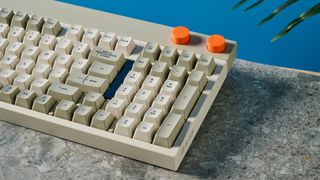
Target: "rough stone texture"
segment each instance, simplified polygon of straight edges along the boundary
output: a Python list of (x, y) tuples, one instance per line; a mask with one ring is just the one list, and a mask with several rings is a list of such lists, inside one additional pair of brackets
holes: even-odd
[(274, 179), (319, 179), (320, 175), (320, 77), (311, 76), (286, 70), (280, 68), (252, 63), (245, 61), (238, 61), (230, 73), (191, 146), (178, 172), (174, 172), (98, 150), (57, 138), (28, 129), (3, 122), (0, 122), (0, 179), (118, 179), (178, 179)]

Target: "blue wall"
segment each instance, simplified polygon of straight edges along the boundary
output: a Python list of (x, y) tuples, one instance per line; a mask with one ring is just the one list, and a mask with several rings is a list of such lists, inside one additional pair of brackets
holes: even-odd
[(287, 25), (290, 21), (309, 8), (320, 0), (301, 0), (301, 2), (287, 9), (273, 20), (258, 28), (257, 23), (270, 13), (286, 0), (268, 1), (258, 7), (248, 12), (243, 12), (242, 8), (235, 10), (230, 9), (238, 0), (219, 1), (217, 0), (197, 0), (180, 1), (166, 0), (156, 1), (136, 0), (62, 0), (61, 1), (117, 14), (158, 23), (172, 26), (183, 25), (188, 27), (193, 31), (208, 34), (219, 33), (230, 39), (238, 41), (239, 45), (238, 57), (240, 58), (262, 63), (320, 72), (320, 58), (319, 54), (320, 48), (320, 28), (319, 24), (320, 20), (320, 15), (312, 18), (300, 25), (288, 35), (278, 41), (271, 43), (270, 40)]

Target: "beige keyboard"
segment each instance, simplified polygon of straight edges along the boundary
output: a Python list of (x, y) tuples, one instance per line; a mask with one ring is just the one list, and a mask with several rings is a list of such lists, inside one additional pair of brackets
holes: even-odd
[[(236, 54), (236, 44), (220, 35), (208, 36), (192, 32), (188, 28), (180, 26), (173, 28), (86, 9), (47, 0), (42, 1), (36, 0), (30, 1), (36, 1), (43, 10), (35, 13), (35, 8), (29, 5), (25, 5), (23, 11), (14, 8), (16, 1), (8, 1), (0, 4), (7, 6), (0, 9), (0, 118), (5, 121), (20, 125), (59, 137), (169, 169), (177, 170), (192, 141), (214, 100), (234, 61)], [(117, 21), (125, 21), (129, 27), (136, 23), (138, 29), (142, 29), (140, 36), (138, 30), (131, 32), (130, 28), (125, 29), (128, 33), (123, 33), (125, 24), (118, 24), (110, 30), (107, 26), (98, 28), (86, 23), (67, 23), (62, 19), (50, 15), (62, 5), (71, 12), (92, 13), (108, 22), (108, 18)], [(156, 38), (150, 40), (140, 39), (147, 32)], [(151, 28), (162, 29), (162, 34), (157, 34), (158, 29), (153, 32)], [(64, 12), (63, 16), (68, 16), (68, 12)], [(163, 38), (165, 32), (167, 37)]]

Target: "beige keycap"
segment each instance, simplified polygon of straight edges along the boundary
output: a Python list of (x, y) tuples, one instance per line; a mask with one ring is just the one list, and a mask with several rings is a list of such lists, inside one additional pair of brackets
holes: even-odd
[(168, 113), (171, 107), (173, 102), (172, 98), (168, 95), (160, 94), (158, 94), (152, 104), (152, 107), (155, 107), (161, 109), (166, 113)]
[(127, 107), (128, 103), (126, 100), (117, 98), (115, 98), (115, 97), (111, 99), (108, 103), (106, 107), (106, 111), (110, 112), (116, 119), (120, 119), (124, 112), (126, 107)]
[(150, 73), (150, 75), (152, 75), (160, 77), (162, 81), (167, 78), (169, 71), (169, 67), (167, 63), (166, 62), (156, 61), (152, 67)]
[(183, 119), (187, 119), (193, 108), (200, 94), (197, 87), (186, 84), (182, 90), (181, 91), (178, 97), (174, 103), (172, 107), (171, 111), (175, 113), (180, 114), (183, 116)]
[[(66, 82), (66, 84), (77, 87), (80, 87), (81, 88), (83, 84), (84, 80), (85, 81), (87, 77), (87, 75), (83, 74), (70, 74), (67, 79)], [(83, 90), (82, 88), (81, 90)]]
[(15, 105), (29, 109), (31, 109), (34, 101), (35, 100), (37, 96), (35, 92), (25, 89), (23, 90), (18, 94), (16, 98)]
[(216, 67), (216, 64), (214, 60), (213, 56), (205, 55), (201, 55), (198, 60), (195, 68), (197, 70), (202, 71), (208, 76), (210, 76), (213, 72)]
[(73, 48), (72, 52), (72, 56), (76, 58), (76, 59), (81, 58), (87, 59), (88, 56), (90, 52), (90, 46), (87, 44), (83, 42), (79, 42), (79, 44), (78, 42), (74, 48)]
[(166, 80), (161, 88), (160, 93), (163, 94), (168, 95), (173, 99), (171, 100), (175, 100), (179, 93), (180, 93), (181, 87), (180, 83), (178, 81), (168, 80), (170, 79)]
[(47, 19), (43, 25), (41, 33), (43, 34), (41, 35), (47, 34), (57, 36), (60, 32), (62, 30), (62, 26), (61, 26), (59, 21), (51, 18)]
[(195, 52), (186, 51), (184, 50), (180, 55), (178, 59), (177, 65), (185, 67), (187, 71), (191, 71), (194, 67), (196, 62), (196, 57), (194, 53)]
[(145, 114), (143, 120), (145, 122), (151, 123), (155, 125), (156, 129), (159, 128), (166, 115), (163, 110), (155, 107), (150, 107)]
[(0, 23), (0, 37), (3, 38), (7, 38), (7, 36), (10, 30), (10, 28), (8, 24)]
[(188, 76), (188, 75), (187, 71), (185, 67), (181, 66), (174, 65), (171, 70), (169, 74), (168, 79), (175, 81), (178, 81), (180, 85), (181, 84), (184, 84)]
[(6, 68), (2, 69), (0, 69), (0, 84), (2, 84), (2, 86), (9, 84), (12, 84), (15, 78), (18, 74), (16, 71)]
[(19, 58), (17, 56), (13, 55), (6, 55), (4, 56), (3, 56), (1, 61), (0, 62), (0, 68), (6, 68), (14, 70), (19, 61)]
[(5, 55), (16, 55), (17, 57), (21, 57), (20, 56), (24, 48), (23, 44), (19, 42), (15, 41), (11, 42), (10, 43), (7, 47), (5, 53)]
[(72, 73), (81, 74), (81, 73), (86, 74), (90, 66), (90, 64), (88, 60), (86, 59), (76, 59), (71, 66), (70, 72)]
[(30, 30), (26, 32), (26, 34), (23, 39), (23, 43), (29, 45), (38, 46), (39, 42), (41, 38), (41, 34), (39, 32), (31, 30)]
[(98, 110), (95, 114), (92, 119), (91, 124), (90, 126), (99, 129), (104, 130), (108, 130), (111, 125), (115, 119), (115, 117), (109, 112), (102, 110)]
[(115, 33), (105, 32), (103, 32), (99, 42), (98, 46), (109, 50), (114, 50), (115, 48), (115, 46), (117, 42), (117, 38)]
[(7, 47), (10, 43), (7, 39), (1, 38), (0, 39), (0, 51), (4, 56), (5, 52), (5, 51)]
[(119, 88), (117, 90), (115, 94), (115, 97), (120, 99), (124, 99), (127, 103), (130, 103), (132, 100), (136, 92), (136, 91), (135, 87), (134, 87), (130, 85), (125, 84), (121, 84)]
[(8, 34), (7, 39), (12, 42), (15, 41), (22, 42), (23, 38), (25, 34), (25, 33), (24, 29), (20, 27), (15, 26), (13, 27), (12, 27)]
[(75, 111), (73, 116), (72, 121), (75, 122), (85, 125), (89, 126), (91, 122), (91, 120), (94, 114), (95, 113), (93, 108), (88, 106), (82, 105), (80, 105)]
[(82, 40), (82, 42), (85, 42), (86, 43), (92, 48), (97, 45), (101, 36), (101, 35), (98, 29), (90, 28), (84, 33)]
[(35, 62), (33, 60), (27, 59), (21, 59), (19, 63), (16, 66), (16, 71), (21, 74), (23, 73), (27, 74), (31, 74), (33, 69), (34, 69), (35, 65)]
[(182, 115), (170, 112), (164, 121), (155, 135), (155, 137), (153, 143), (153, 144), (168, 148), (171, 148), (184, 123), (184, 120)]
[(40, 40), (39, 43), (39, 47), (44, 50), (46, 49), (53, 50), (55, 48), (57, 41), (56, 37), (52, 35), (46, 34), (44, 34)]
[(156, 76), (150, 75), (148, 75), (145, 79), (142, 85), (142, 88), (149, 90), (151, 90), (153, 94), (157, 94), (159, 91), (163, 83), (162, 82), (161, 78)]
[(130, 56), (135, 48), (136, 46), (136, 45), (132, 37), (125, 36), (121, 36), (118, 41), (115, 48), (115, 51), (122, 53), (126, 56)]
[(111, 65), (114, 65), (117, 69), (118, 72), (122, 67), (124, 64), (126, 60), (122, 53), (112, 51), (98, 47), (94, 47), (91, 51), (88, 59), (89, 59), (90, 62), (98, 61), (99, 62)]
[(31, 30), (40, 32), (45, 21), (44, 21), (43, 17), (41, 17), (37, 15), (32, 15), (27, 23), (26, 31), (27, 30)]
[(90, 75), (102, 78), (107, 80), (108, 83), (111, 83), (115, 78), (117, 74), (117, 68), (113, 65), (106, 64), (99, 62), (95, 61), (91, 66), (88, 71), (88, 75)]
[(64, 119), (69, 120), (71, 120), (73, 116), (74, 112), (75, 111), (77, 107), (75, 103), (71, 101), (63, 100), (61, 101), (60, 101), (56, 107), (54, 114), (54, 116)]
[(18, 74), (18, 75), (15, 79), (13, 83), (13, 85), (17, 87), (21, 90), (25, 89), (29, 89), (31, 84), (32, 83), (34, 79), (31, 75), (27, 74)]
[(47, 79), (41, 78), (37, 78), (31, 83), (30, 90), (35, 92), (38, 96), (42, 94), (46, 94), (48, 89), (51, 85), (50, 81)]
[(53, 71), (52, 69), (50, 76), (49, 74), (49, 78), (48, 78), (51, 83), (58, 82), (63, 83), (65, 82), (67, 77), (68, 77), (68, 70), (64, 68), (59, 68), (59, 67), (57, 68), (53, 68)]
[(28, 20), (29, 20), (29, 17), (27, 13), (24, 13), (20, 11), (17, 11), (13, 17), (11, 21), (11, 27), (16, 26), (20, 27), (25, 28)]
[(59, 53), (71, 54), (71, 52), (74, 46), (72, 41), (66, 38), (61, 38), (57, 43), (55, 49), (56, 52)]
[(72, 26), (68, 28), (67, 34), (67, 38), (73, 41), (74, 42), (82, 41), (81, 40), (82, 38), (84, 33), (84, 29), (81, 25), (77, 25), (76, 24), (72, 25)]
[(82, 94), (82, 93), (79, 88), (72, 86), (55, 82), (49, 87), (48, 91), (48, 95), (52, 96), (56, 101), (66, 100), (76, 102), (74, 103), (78, 102)]
[(145, 105), (143, 104), (133, 102), (129, 104), (125, 111), (124, 116), (133, 118), (138, 121), (140, 122), (141, 121), (143, 116), (147, 109)]
[(199, 92), (202, 92), (207, 82), (207, 79), (203, 71), (193, 70), (192, 70), (187, 81), (187, 84), (189, 84), (193, 86), (197, 87)]
[(137, 127), (134, 134), (133, 138), (139, 140), (146, 142), (151, 143), (154, 135), (156, 131), (156, 128), (154, 124), (142, 121)]
[(160, 46), (159, 45), (155, 43), (147, 42), (147, 44), (146, 44), (142, 53), (142, 57), (148, 58), (152, 63), (156, 61), (158, 58), (161, 52)]
[(82, 88), (80, 87), (84, 92), (89, 92), (91, 91), (101, 93), (101, 94), (105, 92), (109, 86), (109, 85), (108, 81), (102, 78), (87, 75), (87, 77), (85, 81), (83, 83)]
[(58, 55), (57, 53), (51, 50), (47, 49), (46, 49), (42, 51), (38, 57), (37, 64), (47, 64), (51, 66), (52, 67), (54, 62)]
[(151, 90), (141, 89), (136, 93), (136, 94), (133, 100), (133, 102), (134, 102), (138, 103), (143, 104), (147, 107), (149, 107), (150, 106), (152, 101), (153, 101), (155, 95), (154, 94)]
[(38, 96), (35, 100), (33, 105), (32, 110), (40, 112), (47, 114), (49, 113), (52, 108), (53, 108), (56, 103), (56, 102), (53, 97), (52, 97), (48, 95), (43, 95), (45, 94)]
[(145, 75), (149, 74), (149, 72), (151, 68), (151, 63), (148, 58), (138, 57), (136, 61), (134, 63), (132, 69), (133, 70), (137, 72), (140, 72), (144, 74)]
[(167, 46), (162, 50), (162, 51), (159, 58), (159, 61), (165, 62), (171, 67), (175, 64), (176, 64), (177, 59), (179, 55), (177, 49), (173, 47)]
[(10, 9), (5, 8), (1, 8), (0, 11), (0, 22), (3, 23), (11, 25), (10, 24), (11, 20), (14, 15), (13, 11)]
[(48, 64), (37, 64), (33, 70), (32, 71), (32, 75), (34, 78), (38, 78), (39, 77), (47, 79), (52, 69), (50, 65)]
[(137, 91), (139, 89), (142, 84), (144, 80), (144, 76), (141, 72), (137, 72), (132, 70), (130, 71), (129, 71), (124, 80), (124, 84), (130, 85), (134, 87)]
[(21, 58), (22, 59), (29, 59), (34, 61), (35, 63), (38, 57), (41, 52), (39, 48), (35, 46), (31, 45), (29, 45), (22, 51)]
[(132, 138), (130, 137), (132, 137), (135, 130), (139, 122), (133, 118), (128, 117), (124, 116), (122, 118), (118, 120), (117, 124), (116, 125), (114, 134), (115, 133), (124, 136)]
[(69, 70), (71, 66), (74, 61), (74, 58), (70, 55), (64, 53), (60, 53), (60, 54), (56, 59), (54, 63), (53, 69), (54, 68), (64, 68), (68, 70)]
[(90, 92), (84, 97), (83, 102), (83, 104), (94, 108), (95, 112), (96, 111), (101, 108), (105, 101), (105, 100), (102, 94), (101, 94), (94, 92)]
[(15, 101), (17, 95), (20, 91), (17, 87), (10, 85), (6, 85), (1, 89), (0, 94), (0, 101), (6, 102), (14, 105)]

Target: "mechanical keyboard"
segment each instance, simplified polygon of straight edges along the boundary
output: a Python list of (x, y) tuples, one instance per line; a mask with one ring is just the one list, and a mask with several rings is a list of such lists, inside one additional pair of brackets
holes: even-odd
[(9, 122), (72, 141), (148, 163), (172, 170), (177, 170), (197, 132), (212, 104), (236, 57), (236, 43), (216, 34), (209, 36), (193, 32), (184, 26), (170, 27), (74, 6), (50, 0), (36, 0), (24, 1), (10, 0), (1, 2), (0, 19), (0, 119)]

